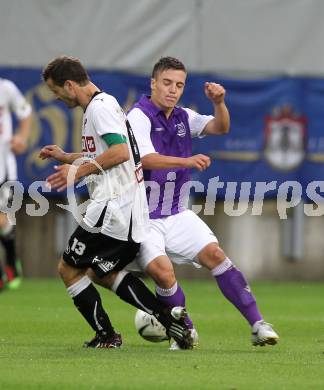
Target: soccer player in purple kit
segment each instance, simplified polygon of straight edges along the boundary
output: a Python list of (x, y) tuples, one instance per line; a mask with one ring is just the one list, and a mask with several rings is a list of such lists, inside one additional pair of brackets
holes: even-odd
[[(183, 93), (187, 74), (185, 67), (177, 58), (163, 57), (153, 67), (151, 82), (151, 96), (144, 96), (133, 106), (128, 114), (128, 119), (134, 132), (140, 152), (147, 188), (147, 194), (150, 206), (156, 201), (155, 207), (150, 207), (151, 230), (149, 239), (142, 243), (137, 261), (141, 268), (155, 281), (157, 297), (168, 306), (185, 306), (185, 295), (177, 282), (171, 261), (178, 263), (196, 263), (209, 269), (223, 294), (241, 313), (251, 325), (252, 331), (251, 341), (254, 346), (275, 345), (279, 337), (270, 324), (264, 321), (248, 283), (242, 273), (225, 254), (213, 232), (209, 228), (197, 215), (185, 207), (188, 197), (184, 184), (190, 180), (190, 169), (194, 168), (203, 171), (210, 166), (210, 158), (202, 154), (192, 155), (192, 137), (226, 134), (229, 130), (230, 122), (229, 114), (224, 100), (226, 92), (221, 85), (211, 82), (205, 82), (205, 94), (214, 106), (214, 115), (201, 115), (188, 108), (176, 106)], [(198, 344), (198, 335), (189, 317), (187, 317), (187, 323), (192, 330), (192, 336)], [(172, 344), (171, 349), (179, 349), (176, 342)]]
[[(70, 238), (66, 248), (59, 262), (58, 271), (75, 306), (96, 333), (94, 338), (83, 345), (88, 348), (119, 348), (122, 344), (121, 335), (114, 330), (107, 313), (103, 307), (100, 295), (87, 274), (91, 276), (92, 280), (104, 283), (116, 293), (122, 300), (155, 316), (166, 327), (168, 335), (178, 340), (182, 349), (192, 349), (192, 337), (183, 320), (185, 312), (183, 308), (172, 309), (166, 308), (140, 280), (124, 270), (125, 266), (133, 260), (140, 246), (141, 241), (145, 239), (148, 225), (147, 205), (140, 158), (134, 136), (125, 115), (114, 97), (105, 93), (92, 83), (85, 69), (77, 57), (60, 56), (48, 63), (42, 73), (43, 79), (55, 96), (70, 108), (80, 106), (84, 111), (82, 123), (82, 133), (83, 149), (82, 153), (66, 153), (56, 145), (45, 145), (40, 152), (40, 158), (44, 159), (53, 158), (63, 164), (55, 167), (56, 171), (46, 179), (51, 187), (60, 191), (83, 178), (94, 178), (87, 181), (90, 198), (84, 217)], [(79, 159), (83, 159), (81, 166), (74, 165)]]

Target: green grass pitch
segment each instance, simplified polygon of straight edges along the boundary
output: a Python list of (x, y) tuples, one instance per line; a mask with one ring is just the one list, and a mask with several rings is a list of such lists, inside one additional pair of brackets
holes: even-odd
[(167, 342), (155, 344), (147, 342), (137, 335), (133, 324), (135, 309), (125, 304), (110, 292), (100, 289), (104, 303), (117, 330), (122, 332), (124, 344), (121, 350), (94, 350), (81, 348), (83, 341), (92, 337), (93, 333), (75, 309), (61, 282), (53, 279), (25, 280), (18, 291), (7, 291), (0, 294), (0, 389), (219, 389), (235, 390), (250, 389), (324, 389), (324, 284), (294, 283), (254, 283), (252, 287), (267, 321), (273, 323), (281, 338), (278, 346), (252, 347), (249, 340), (250, 327), (234, 308), (225, 300), (212, 281), (181, 281), (187, 296), (187, 305), (200, 335), (200, 347), (192, 351), (169, 351)]

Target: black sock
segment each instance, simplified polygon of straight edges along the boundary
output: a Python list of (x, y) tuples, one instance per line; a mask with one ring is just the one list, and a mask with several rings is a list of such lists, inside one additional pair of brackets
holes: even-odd
[(116, 290), (116, 294), (123, 300), (128, 303), (137, 308), (155, 316), (167, 329), (170, 327), (171, 323), (170, 317), (166, 315), (165, 307), (148, 288), (141, 280), (130, 273), (128, 273), (123, 279), (119, 285)]
[(73, 298), (74, 303), (77, 308), (89, 324), (95, 331), (97, 333), (103, 334), (104, 333), (109, 336), (115, 333), (109, 318), (102, 305), (101, 299), (99, 294), (95, 287), (91, 283), (90, 285)]
[(15, 232), (13, 229), (9, 234), (4, 236), (0, 236), (1, 243), (3, 244), (5, 250), (6, 256), (6, 264), (11, 268), (14, 275), (14, 277), (18, 276), (18, 271), (16, 265), (16, 247), (15, 236)]
[(4, 284), (3, 277), (3, 271), (1, 265), (0, 266), (0, 290), (2, 288)]

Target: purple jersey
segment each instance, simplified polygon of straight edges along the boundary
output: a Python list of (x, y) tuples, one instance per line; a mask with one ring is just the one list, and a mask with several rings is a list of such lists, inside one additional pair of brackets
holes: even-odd
[[(155, 151), (162, 155), (180, 157), (188, 157), (192, 156), (192, 142), (190, 129), (188, 119), (188, 114), (185, 109), (178, 107), (174, 108), (168, 120), (163, 111), (152, 103), (149, 97), (143, 95), (140, 100), (130, 109), (138, 108), (148, 117), (151, 123), (151, 130), (150, 135)], [(153, 170), (144, 170), (144, 176), (147, 186), (147, 196), (150, 208), (150, 219), (156, 219), (179, 213), (185, 209), (189, 194), (189, 188), (185, 185), (190, 179), (190, 169), (182, 168), (169, 168), (171, 169)], [(159, 185), (149, 185), (152, 181)]]

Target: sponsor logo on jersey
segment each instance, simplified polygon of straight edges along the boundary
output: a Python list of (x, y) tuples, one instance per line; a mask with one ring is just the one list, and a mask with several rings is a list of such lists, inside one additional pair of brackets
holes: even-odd
[(160, 132), (166, 130), (162, 127), (156, 127), (155, 130), (156, 132)]
[(94, 137), (90, 136), (82, 136), (82, 152), (88, 152), (92, 153), (96, 151), (96, 147), (94, 139)]
[(286, 171), (296, 169), (303, 161), (305, 157), (306, 141), (306, 118), (295, 113), (290, 106), (285, 106), (280, 109), (277, 109), (272, 116), (266, 117), (264, 157), (272, 167), (277, 169)]
[(142, 166), (140, 163), (136, 168), (135, 171), (136, 178), (138, 183), (142, 182), (143, 180), (144, 182), (144, 176)]
[(185, 137), (186, 133), (186, 128), (183, 122), (181, 122), (175, 125), (177, 131), (177, 135), (180, 137)]

